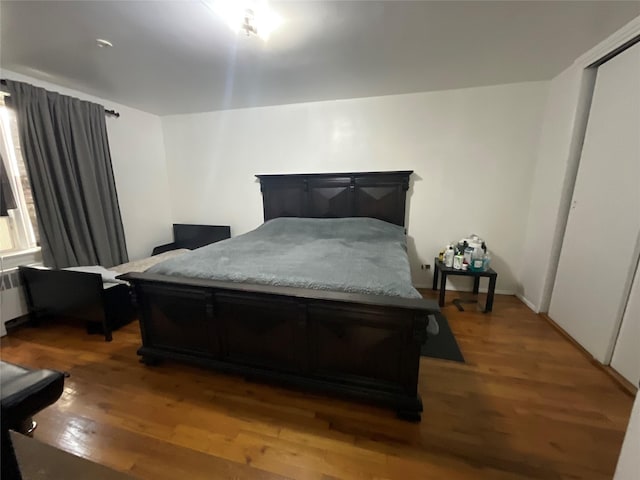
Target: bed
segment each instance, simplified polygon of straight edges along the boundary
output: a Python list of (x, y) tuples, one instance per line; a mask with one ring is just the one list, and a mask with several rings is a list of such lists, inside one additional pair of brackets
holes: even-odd
[[(405, 203), (411, 171), (291, 175), (259, 175), (263, 200), (265, 224), (249, 234), (196, 250), (184, 256), (161, 263), (144, 273), (130, 273), (117, 277), (132, 284), (139, 313), (142, 343), (138, 352), (144, 363), (155, 364), (164, 359), (185, 361), (252, 378), (277, 382), (305, 389), (347, 396), (393, 408), (401, 418), (417, 421), (421, 418), (422, 402), (417, 390), (420, 347), (426, 339), (427, 315), (439, 310), (436, 302), (422, 299), (410, 284), (404, 238)], [(366, 251), (364, 244), (341, 257), (330, 258), (336, 236), (330, 230), (346, 228), (339, 240), (348, 245), (366, 240), (365, 230), (399, 244), (399, 249)], [(265, 234), (274, 236), (269, 248), (283, 251), (265, 250), (287, 264), (288, 275), (286, 283), (258, 253), (242, 267), (243, 257), (255, 249), (259, 254), (263, 246), (255, 241), (255, 232)], [(331, 273), (345, 262), (347, 276), (353, 271), (369, 272), (363, 285), (340, 281), (335, 285)], [(329, 231), (325, 237), (303, 239), (306, 229), (319, 223)], [(292, 257), (287, 253), (310, 241), (314, 245)], [(397, 281), (378, 281), (386, 269), (393, 272)], [(316, 222), (304, 219), (343, 219), (336, 222)]]

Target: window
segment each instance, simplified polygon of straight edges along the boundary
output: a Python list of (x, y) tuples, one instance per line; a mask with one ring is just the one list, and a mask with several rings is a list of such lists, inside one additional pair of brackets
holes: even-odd
[[(10, 189), (12, 200), (8, 206), (7, 212), (7, 216), (0, 216), (0, 251), (4, 254), (32, 249), (38, 245), (38, 235), (34, 204), (26, 169), (20, 148), (18, 137), (16, 116), (14, 111), (4, 104), (5, 96), (0, 94), (0, 156), (7, 176), (2, 183), (2, 188)], [(0, 192), (4, 195), (8, 192)]]

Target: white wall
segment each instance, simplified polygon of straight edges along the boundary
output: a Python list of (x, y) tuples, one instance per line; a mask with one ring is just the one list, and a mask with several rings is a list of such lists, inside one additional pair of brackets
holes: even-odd
[(128, 251), (130, 259), (138, 259), (150, 255), (153, 246), (171, 241), (171, 216), (163, 137), (160, 117), (50, 83), (5, 70), (1, 77), (25, 82), (57, 92), (101, 104), (110, 109), (114, 109), (122, 115), (118, 118), (107, 116), (107, 126), (113, 167)]
[(547, 90), (546, 81), (479, 88), (256, 108), (162, 117), (174, 221), (229, 224), (234, 235), (253, 229), (262, 222), (262, 198), (254, 174), (263, 173), (328, 172), (412, 169), (416, 172), (410, 192), (408, 227), (411, 260), (415, 284), (428, 285), (431, 277), (419, 268), (419, 263), (430, 263), (444, 244), (474, 232), (485, 238), (494, 254), (495, 266), (499, 273), (498, 290), (513, 293), (520, 265), (530, 191), (543, 108)]
[(572, 192), (577, 166), (572, 157), (572, 140), (576, 134), (582, 76), (582, 69), (572, 66), (553, 79), (549, 84), (549, 93), (545, 103), (540, 140), (537, 150), (537, 158), (532, 183), (531, 197), (528, 212), (525, 240), (523, 246), (523, 260), (518, 276), (521, 284), (517, 294), (535, 311), (545, 311), (543, 304), (543, 293), (549, 277), (555, 277), (557, 255), (553, 254), (556, 237), (560, 237), (558, 247), (561, 243), (566, 223), (566, 213), (563, 208)]

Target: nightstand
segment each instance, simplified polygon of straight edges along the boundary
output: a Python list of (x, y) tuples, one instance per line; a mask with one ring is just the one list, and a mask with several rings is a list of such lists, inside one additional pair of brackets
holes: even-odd
[(448, 267), (436, 257), (434, 260), (433, 285), (433, 290), (438, 290), (438, 278), (440, 273), (442, 278), (441, 280), (439, 298), (439, 307), (444, 306), (446, 283), (447, 276), (451, 275), (464, 276), (469, 276), (474, 278), (473, 294), (477, 296), (479, 289), (480, 278), (485, 277), (489, 278), (489, 285), (484, 313), (492, 311), (496, 283), (498, 274), (494, 270), (490, 268), (486, 271), (482, 271), (460, 270)]

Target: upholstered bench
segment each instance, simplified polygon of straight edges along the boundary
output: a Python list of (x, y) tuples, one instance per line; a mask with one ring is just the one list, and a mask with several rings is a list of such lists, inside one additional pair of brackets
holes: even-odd
[[(64, 374), (53, 370), (30, 369), (2, 361), (0, 361), (0, 399), (1, 447), (1, 480), (8, 480), (21, 479), (21, 477), (9, 434), (9, 430), (24, 431), (27, 427), (32, 429), (30, 420), (32, 416), (44, 408), (54, 403), (62, 395), (64, 384)], [(28, 421), (29, 427), (24, 426)]]

